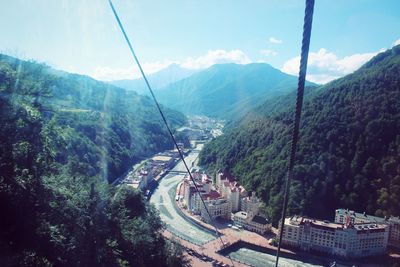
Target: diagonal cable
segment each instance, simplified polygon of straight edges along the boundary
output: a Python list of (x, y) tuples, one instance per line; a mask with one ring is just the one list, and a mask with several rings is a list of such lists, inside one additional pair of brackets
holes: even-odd
[(275, 267), (278, 267), (279, 255), (281, 248), (283, 232), (283, 228), (285, 224), (286, 211), (289, 197), (290, 187), (290, 183), (292, 179), (293, 175), (294, 162), (296, 157), (297, 144), (299, 140), (299, 130), (301, 115), (301, 109), (303, 105), (304, 86), (306, 78), (307, 68), (308, 54), (310, 47), (310, 43), (312, 23), (313, 16), (314, 10), (314, 0), (306, 0), (306, 6), (304, 18), (303, 35), (303, 39), (301, 47), (301, 52), (300, 67), (296, 103), (296, 109), (294, 117), (294, 121), (292, 131), (292, 138), (290, 150), (290, 154), (286, 181), (285, 188), (285, 192), (283, 200), (283, 204), (282, 215), (280, 225), (278, 248), (276, 254)]
[(287, 177), (285, 186), (283, 206), (282, 214), (280, 223), (279, 240), (276, 256), (275, 266), (278, 267), (279, 256), (280, 252), (283, 234), (284, 224), (286, 213), (290, 189), (290, 185), (293, 175), (293, 171), (298, 140), (299, 138), (299, 126), (300, 122), (304, 91), (305, 81), (306, 74), (310, 41), (312, 25), (314, 6), (314, 0), (306, 0), (305, 15), (304, 19), (303, 34), (300, 65), (298, 84), (298, 89), (296, 101), (296, 105), (292, 133), (291, 147), (289, 161), (288, 166)]
[[(224, 243), (221, 236), (218, 231), (215, 225), (212, 223), (213, 219), (207, 207), (193, 176), (187, 164), (181, 151), (178, 146), (177, 142), (173, 133), (167, 122), (166, 118), (160, 106), (154, 93), (146, 76), (138, 59), (131, 43), (126, 33), (112, 2), (112, 0), (108, 0), (109, 3), (114, 15), (128, 45), (132, 55), (148, 88), (153, 100), (168, 131), (169, 135), (170, 135), (182, 161), (189, 176), (194, 185), (204, 207), (211, 221), (211, 224), (214, 228), (217, 235), (221, 242), (224, 248)], [(232, 259), (228, 256), (231, 261), (232, 265), (234, 266)]]

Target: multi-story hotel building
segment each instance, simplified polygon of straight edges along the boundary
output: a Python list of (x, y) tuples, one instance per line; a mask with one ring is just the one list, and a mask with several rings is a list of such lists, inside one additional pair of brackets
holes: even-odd
[[(196, 185), (190, 178), (186, 177), (183, 182), (183, 199), (187, 209), (193, 214), (200, 215), (201, 219), (208, 223), (218, 217), (232, 219), (236, 225), (239, 225), (248, 230), (263, 234), (270, 230), (271, 226), (266, 218), (259, 215), (259, 207), (260, 203), (254, 192), (249, 198), (245, 189), (236, 180), (233, 176), (226, 172), (221, 172), (217, 173), (215, 187), (212, 185), (212, 181), (207, 175), (196, 172), (192, 172)], [(201, 201), (200, 194), (203, 199), (206, 206), (206, 209)]]
[[(201, 211), (200, 215), (202, 220), (208, 223), (209, 223), (216, 218), (219, 217), (227, 219), (230, 219), (231, 211), (231, 207), (230, 203), (227, 199), (223, 198), (220, 197), (215, 194), (216, 196), (212, 197), (205, 195), (208, 198), (204, 201), (207, 208), (207, 210), (205, 210), (204, 205), (201, 205)], [(209, 215), (207, 212), (208, 209)]]
[(327, 221), (316, 220), (298, 216), (285, 219), (282, 244), (290, 247), (299, 248), (306, 251), (314, 251), (351, 258), (372, 256), (385, 254), (387, 245), (389, 233), (387, 225), (376, 223), (361, 223), (357, 224), (347, 223), (334, 223)]
[(250, 212), (250, 213), (244, 211), (240, 211), (233, 214), (232, 215), (232, 219), (236, 225), (237, 225), (241, 226), (247, 230), (255, 232), (260, 234), (264, 234), (270, 231), (271, 229), (271, 225), (265, 217), (258, 215), (256, 215)]
[[(206, 222), (209, 222), (217, 217), (221, 217), (229, 219), (232, 209), (231, 202), (227, 198), (222, 196), (219, 192), (212, 188), (212, 182), (210, 178), (205, 174), (201, 174), (198, 172), (194, 172), (193, 177), (196, 183), (197, 188), (201, 195), (207, 208), (205, 209), (200, 197), (193, 182), (190, 178), (186, 177), (183, 182), (183, 187), (184, 199), (187, 209), (194, 214), (200, 215), (201, 219)], [(210, 215), (209, 217), (207, 211), (208, 211)]]
[(389, 231), (389, 236), (388, 245), (395, 247), (400, 248), (400, 218), (392, 216), (388, 218), (384, 218), (375, 216), (368, 215), (365, 213), (359, 213), (346, 209), (337, 209), (335, 212), (335, 222), (340, 223), (346, 223), (347, 220), (354, 224), (361, 223), (375, 223), (384, 224), (388, 225)]
[(258, 198), (256, 196), (255, 192), (253, 191), (251, 196), (249, 197), (247, 197), (241, 198), (240, 202), (240, 206), (241, 210), (247, 212), (247, 213), (251, 213), (257, 215), (259, 212), (260, 202)]

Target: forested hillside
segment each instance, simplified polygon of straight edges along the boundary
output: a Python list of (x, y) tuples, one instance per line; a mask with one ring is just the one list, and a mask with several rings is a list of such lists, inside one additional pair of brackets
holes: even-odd
[[(36, 63), (22, 61), (0, 54), (0, 215), (0, 266), (155, 266), (180, 265), (183, 261), (175, 247), (165, 241), (161, 234), (163, 226), (155, 210), (144, 202), (140, 193), (124, 187), (112, 188), (107, 182), (120, 175), (137, 159), (163, 149), (173, 147), (149, 98), (139, 96), (83, 76), (67, 74)], [(168, 118), (174, 125), (182, 125), (186, 118), (178, 112), (167, 110)]]
[[(214, 65), (207, 69), (194, 74), (187, 78), (171, 84), (157, 92), (161, 102), (170, 107), (191, 115), (204, 115), (224, 119), (235, 119), (239, 118), (254, 107), (261, 104), (267, 99), (277, 96), (286, 94), (291, 91), (296, 87), (297, 81), (296, 77), (282, 72), (265, 63), (254, 63), (245, 65), (235, 64), (220, 64)], [(307, 82), (310, 86), (312, 83)]]
[[(289, 206), (289, 214), (301, 214), (323, 218), (332, 219), (334, 209), (343, 207), (380, 216), (391, 215), (400, 215), (400, 59), (400, 45), (378, 55), (354, 73), (320, 88), (316, 94), (308, 99), (304, 105), (301, 125), (300, 140), (294, 177), (292, 184)], [(279, 220), (282, 203), (283, 185), (286, 172), (293, 109), (284, 109), (280, 112), (273, 112), (267, 107), (259, 107), (257, 111), (260, 115), (255, 117), (250, 114), (242, 120), (239, 127), (231, 127), (225, 134), (209, 143), (200, 155), (200, 162), (210, 170), (221, 168), (231, 170), (251, 190), (256, 190), (266, 204), (266, 212), (275, 224)], [(262, 114), (263, 109), (269, 113)], [(294, 100), (290, 105), (294, 107)]]

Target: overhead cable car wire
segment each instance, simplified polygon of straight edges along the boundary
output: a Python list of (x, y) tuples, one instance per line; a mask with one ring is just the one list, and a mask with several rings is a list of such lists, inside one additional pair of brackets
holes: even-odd
[(298, 86), (294, 118), (294, 122), (292, 128), (292, 133), (291, 146), (288, 165), (287, 177), (285, 187), (283, 205), (282, 214), (280, 222), (280, 226), (278, 247), (277, 251), (276, 256), (275, 266), (278, 267), (278, 265), (282, 241), (284, 225), (290, 189), (291, 180), (293, 176), (293, 172), (297, 145), (299, 138), (299, 126), (301, 117), (301, 113), (303, 101), (304, 90), (309, 50), (313, 16), (314, 6), (314, 0), (306, 0), (302, 42), (299, 75), (298, 82)]
[[(213, 219), (207, 207), (194, 178), (191, 172), (178, 145), (175, 137), (171, 129), (168, 124), (165, 116), (154, 93), (138, 59), (131, 43), (120, 20), (117, 12), (113, 5), (112, 0), (108, 0), (110, 6), (112, 10), (116, 20), (121, 30), (126, 42), (135, 61), (145, 82), (155, 104), (171, 138), (173, 142), (175, 147), (177, 150), (186, 170), (186, 171), (194, 185), (197, 192), (206, 211), (208, 217), (210, 218), (211, 224), (215, 230), (217, 236), (220, 240), (223, 248), (225, 245), (220, 234), (219, 234), (218, 230), (214, 224), (212, 223)], [(234, 266), (233, 260), (228, 256), (233, 266)]]

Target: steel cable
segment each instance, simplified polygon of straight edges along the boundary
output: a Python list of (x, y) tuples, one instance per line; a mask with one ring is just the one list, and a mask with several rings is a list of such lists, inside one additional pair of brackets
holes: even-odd
[[(149, 91), (162, 119), (173, 142), (177, 150), (187, 172), (191, 180), (194, 184), (196, 191), (198, 194), (209, 218), (210, 218), (211, 224), (214, 228), (217, 236), (220, 240), (223, 248), (225, 245), (219, 232), (216, 226), (212, 223), (213, 219), (207, 207), (194, 178), (187, 164), (181, 151), (178, 146), (177, 142), (173, 133), (167, 122), (166, 118), (161, 108), (146, 76), (138, 59), (131, 43), (120, 20), (117, 12), (113, 5), (112, 0), (108, 0), (108, 1), (119, 26), (122, 32), (126, 42), (135, 61), (146, 84)], [(234, 266), (233, 260), (228, 255), (228, 259), (229, 258), (233, 266)]]
[(314, 7), (315, 0), (306, 0), (305, 14), (304, 21), (302, 41), (301, 54), (299, 75), (298, 82), (298, 87), (295, 110), (293, 127), (292, 130), (292, 135), (290, 153), (288, 165), (287, 177), (285, 187), (283, 205), (282, 214), (279, 229), (279, 236), (278, 247), (277, 251), (276, 256), (275, 266), (278, 267), (280, 253), (283, 234), (284, 224), (286, 213), (290, 189), (291, 180), (293, 176), (293, 171), (294, 167), (295, 157), (299, 135), (299, 129), (303, 99), (305, 82), (310, 42)]

